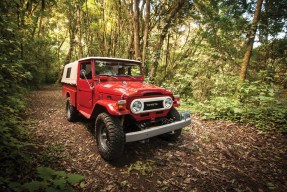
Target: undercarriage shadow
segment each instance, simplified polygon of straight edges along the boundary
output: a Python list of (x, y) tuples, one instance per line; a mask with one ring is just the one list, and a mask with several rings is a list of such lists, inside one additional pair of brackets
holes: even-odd
[[(155, 157), (159, 151), (163, 152), (163, 153), (173, 149), (181, 145), (182, 145), (182, 137), (180, 136), (177, 141), (169, 142), (159, 137), (154, 137), (149, 139), (145, 141), (140, 141), (128, 143), (126, 143), (124, 152), (121, 158), (109, 162), (107, 162), (113, 166), (120, 168), (134, 163), (138, 161), (153, 160), (155, 160)], [(95, 124), (94, 120), (89, 120), (82, 116), (80, 116), (78, 120), (80, 122), (85, 126), (91, 135), (95, 136)], [(96, 144), (96, 139), (95, 141), (95, 146)]]

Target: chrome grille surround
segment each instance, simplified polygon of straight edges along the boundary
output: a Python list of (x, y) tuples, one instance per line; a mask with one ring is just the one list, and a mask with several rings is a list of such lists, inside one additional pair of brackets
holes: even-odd
[[(134, 102), (139, 101), (142, 103), (142, 107), (139, 111), (135, 112), (132, 110), (131, 111), (132, 113), (137, 114), (151, 112), (164, 110), (169, 109), (173, 106), (171, 105), (169, 108), (165, 107), (164, 101), (168, 98), (172, 99), (172, 98), (168, 96), (163, 96), (165, 97), (161, 97), (145, 98), (135, 99), (131, 102), (130, 107), (131, 110)], [(147, 109), (150, 108), (152, 109)], [(160, 103), (161, 102), (163, 103)], [(156, 107), (157, 106), (159, 107)]]

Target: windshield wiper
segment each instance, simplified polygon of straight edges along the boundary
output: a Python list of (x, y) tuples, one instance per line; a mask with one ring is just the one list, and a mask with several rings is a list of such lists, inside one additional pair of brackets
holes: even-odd
[(126, 76), (130, 77), (134, 79), (136, 79), (136, 78), (130, 75), (117, 75), (120, 76)]
[(106, 76), (111, 77), (117, 79), (118, 79), (116, 76), (112, 75), (105, 74), (101, 74), (97, 76)]

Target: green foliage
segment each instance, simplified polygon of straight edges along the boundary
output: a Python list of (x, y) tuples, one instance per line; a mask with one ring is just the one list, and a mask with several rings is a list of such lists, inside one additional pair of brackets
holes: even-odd
[(25, 46), (26, 48), (24, 52), (24, 56), (23, 60), (25, 61), (24, 66), (26, 70), (30, 72), (32, 78), (26, 83), (31, 87), (33, 86), (36, 87), (42, 84), (48, 83), (52, 83), (56, 82), (58, 73), (58, 69), (56, 65), (55, 64), (55, 53), (53, 52), (51, 40), (50, 38), (38, 38), (33, 41), (25, 42)]
[(264, 82), (257, 82), (247, 83), (242, 86), (239, 93), (240, 99), (236, 97), (214, 97), (209, 100), (202, 102), (190, 102), (192, 106), (192, 110), (197, 113), (201, 114), (203, 118), (208, 119), (223, 119), (235, 121), (239, 122), (252, 123), (261, 129), (267, 131), (274, 130), (283, 132), (287, 132), (287, 114), (286, 101), (279, 101), (275, 96), (276, 91), (273, 86), (262, 83)]
[[(54, 72), (51, 65), (54, 60), (52, 56), (51, 46), (48, 36), (41, 38), (40, 34), (36, 37), (30, 33), (36, 29), (31, 20), (32, 13), (28, 14), (28, 6), (31, 1), (27, 4), (27, 8), (19, 1), (9, 1), (5, 0), (0, 2), (0, 48), (1, 52), (0, 57), (0, 119), (0, 162), (0, 191), (7, 191), (9, 187), (8, 184), (18, 186), (20, 182), (25, 182), (25, 177), (33, 171), (33, 163), (31, 155), (29, 151), (33, 145), (28, 142), (27, 128), (22, 119), (25, 113), (25, 101), (24, 97), (29, 83), (33, 82), (33, 85), (36, 86), (40, 83), (47, 82), (51, 77)], [(40, 14), (36, 13), (38, 9), (34, 9), (35, 15), (39, 18)], [(17, 183), (10, 183), (13, 181)]]
[(251, 70), (255, 72), (253, 73), (252, 74), (252, 79), (257, 80), (259, 79), (264, 81), (271, 82), (281, 85), (285, 88), (287, 88), (287, 64), (286, 66), (287, 60), (287, 38), (283, 38), (285, 39), (275, 39), (271, 41), (268, 43), (266, 43), (259, 47), (254, 50), (254, 58), (252, 59), (255, 64), (256, 65), (251, 66)]
[[(0, 8), (1, 12), (0, 19), (0, 48), (1, 52), (0, 57), (0, 108), (1, 106), (0, 115), (0, 158), (1, 163), (0, 166), (0, 179), (3, 181), (9, 178), (12, 178), (18, 175), (21, 176), (21, 173), (25, 174), (27, 170), (23, 164), (28, 161), (27, 154), (24, 153), (27, 144), (25, 141), (25, 131), (21, 127), (21, 121), (20, 114), (23, 113), (25, 106), (23, 98), (25, 91), (24, 86), (27, 81), (31, 78), (31, 74), (23, 67), (23, 60), (19, 59), (20, 51), (20, 44), (17, 40), (19, 37), (19, 33), (17, 33), (17, 26), (15, 21), (11, 18), (3, 16), (10, 10), (8, 6), (4, 6), (4, 1), (0, 1)], [(0, 184), (0, 191), (2, 186)]]
[[(184, 23), (186, 28), (180, 31), (173, 29), (175, 31), (169, 40), (169, 46), (163, 48), (163, 52), (167, 52), (159, 67), (160, 72), (157, 77), (157, 82), (162, 86), (168, 88), (187, 100), (191, 106), (193, 111), (200, 114), (205, 118), (210, 119), (226, 119), (241, 122), (252, 123), (261, 129), (266, 130), (273, 130), (286, 131), (286, 112), (287, 108), (286, 93), (279, 95), (279, 92), (283, 91), (282, 87), (286, 87), (286, 38), (267, 40), (261, 37), (259, 40), (262, 44), (255, 49), (250, 65), (248, 69), (247, 77), (252, 83), (246, 83), (238, 90), (238, 78), (240, 71), (240, 66), (245, 51), (244, 36), (250, 26), (250, 22), (248, 18), (242, 17), (243, 13), (253, 14), (255, 6), (254, 2), (246, 2), (246, 4), (241, 4), (231, 1), (212, 1), (208, 2), (199, 0), (195, 2), (194, 11), (197, 15), (187, 20), (191, 22), (196, 21), (198, 25), (194, 26), (190, 26)], [(282, 22), (283, 13), (267, 18), (268, 22), (260, 26), (260, 37), (269, 33), (273, 35), (282, 30), (282, 26), (287, 24)], [(278, 7), (278, 5), (271, 5), (272, 0), (264, 9), (268, 8), (267, 12), (274, 13), (274, 10), (283, 9), (286, 3), (280, 3), (283, 7)], [(265, 19), (271, 14), (267, 14), (261, 18)], [(272, 28), (276, 24), (278, 28)], [(266, 26), (272, 31), (266, 30)], [(272, 25), (264, 26), (269, 23)]]
[(39, 167), (37, 168), (38, 180), (34, 180), (30, 182), (28, 182), (22, 185), (18, 183), (10, 182), (9, 185), (10, 189), (11, 189), (15, 191), (27, 191), (31, 192), (42, 191), (50, 192), (59, 191), (75, 191), (73, 187), (74, 186), (80, 183), (85, 178), (81, 175), (77, 174), (68, 174), (63, 171), (56, 171), (48, 167)]
[(135, 171), (138, 176), (138, 173), (142, 175), (151, 175), (151, 176), (153, 175), (154, 167), (154, 161), (149, 160), (145, 163), (141, 161), (137, 161), (136, 163), (130, 165), (130, 166), (126, 172), (128, 174), (129, 174), (134, 171)]

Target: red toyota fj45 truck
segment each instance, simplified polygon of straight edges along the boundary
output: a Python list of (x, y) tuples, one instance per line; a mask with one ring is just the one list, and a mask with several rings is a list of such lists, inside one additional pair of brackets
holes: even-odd
[(176, 139), (181, 133), (181, 129), (191, 124), (190, 113), (186, 112), (180, 114), (175, 108), (180, 105), (180, 97), (165, 89), (144, 82), (144, 76), (141, 62), (133, 60), (115, 58), (95, 57), (87, 57), (65, 65), (62, 79), (62, 93), (66, 100), (66, 113), (68, 121), (75, 121), (79, 113), (89, 119), (95, 119), (95, 133), (98, 149), (101, 156), (106, 160), (114, 160), (122, 155), (126, 142), (131, 142), (143, 140), (159, 135), (164, 138), (172, 140)]

